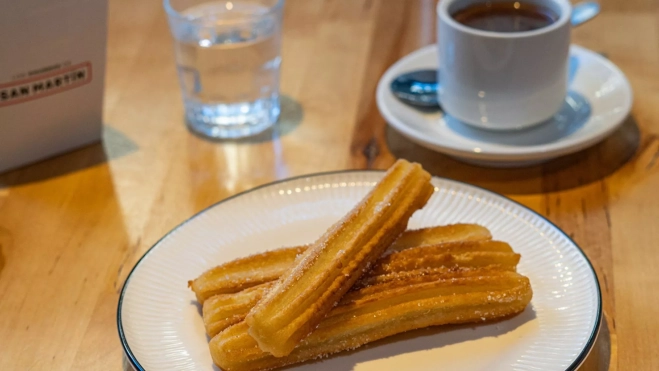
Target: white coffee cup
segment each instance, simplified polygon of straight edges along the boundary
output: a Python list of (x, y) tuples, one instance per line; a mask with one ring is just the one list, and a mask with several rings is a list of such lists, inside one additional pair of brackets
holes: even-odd
[[(526, 3), (535, 4), (548, 8), (558, 16), (558, 20), (545, 27), (530, 31), (508, 33), (484, 31), (463, 25), (453, 18), (453, 14), (469, 5), (487, 2), (483, 0), (441, 0), (437, 7), (438, 18), (439, 70), (439, 100), (445, 112), (463, 122), (481, 128), (500, 130), (520, 129), (541, 123), (554, 115), (561, 107), (565, 99), (568, 83), (568, 59), (570, 43), (570, 25), (571, 6), (568, 0), (519, 0)], [(491, 2), (510, 1), (506, 0), (486, 0)]]

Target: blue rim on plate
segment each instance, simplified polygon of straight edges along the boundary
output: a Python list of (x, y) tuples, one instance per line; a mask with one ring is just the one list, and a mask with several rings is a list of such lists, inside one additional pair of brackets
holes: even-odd
[[(293, 180), (325, 175), (330, 175), (354, 172), (377, 172), (384, 173), (384, 170), (377, 170), (368, 169), (364, 170), (344, 170), (314, 173), (297, 176), (270, 182), (236, 194), (219, 201), (205, 208), (175, 227), (158, 240), (153, 246), (148, 249), (131, 270), (125, 281), (120, 294), (117, 310), (117, 324), (118, 332), (123, 349), (131, 365), (135, 370), (142, 371), (147, 371), (141, 365), (131, 350), (124, 333), (121, 314), (124, 295), (130, 281), (132, 275), (137, 267), (141, 264), (142, 260), (156, 248), (165, 238), (197, 217), (210, 209), (230, 200), (254, 191), (274, 185)], [(555, 224), (543, 216), (522, 204), (505, 196), (478, 186), (456, 180), (435, 176), (432, 178), (444, 179), (478, 189), (487, 193), (501, 197), (519, 206), (543, 220), (553, 227), (577, 248), (578, 252), (582, 255), (592, 272), (597, 292), (597, 310), (595, 324), (587, 342), (581, 352), (565, 371), (571, 371), (576, 370), (586, 359), (593, 347), (598, 335), (601, 326), (602, 318), (602, 298), (599, 280), (594, 267), (581, 247), (567, 234)]]

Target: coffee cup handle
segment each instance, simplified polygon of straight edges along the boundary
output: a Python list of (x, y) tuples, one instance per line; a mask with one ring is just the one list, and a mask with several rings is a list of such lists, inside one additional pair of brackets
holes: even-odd
[(575, 27), (587, 22), (600, 13), (600, 7), (599, 3), (592, 1), (584, 1), (574, 5), (572, 9), (571, 19), (570, 19), (572, 27)]

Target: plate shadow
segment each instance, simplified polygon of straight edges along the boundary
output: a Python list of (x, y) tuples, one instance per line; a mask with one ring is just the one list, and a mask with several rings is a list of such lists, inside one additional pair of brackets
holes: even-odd
[[(537, 165), (523, 168), (489, 168), (465, 163), (446, 155), (428, 149), (412, 142), (387, 125), (386, 132), (387, 144), (392, 154), (397, 158), (405, 158), (419, 163), (432, 174), (480, 186), (498, 193), (511, 195), (534, 194), (572, 189), (601, 180), (613, 174), (633, 158), (640, 144), (641, 134), (635, 118), (631, 115), (625, 119), (623, 124), (606, 139), (590, 148)], [(543, 182), (533, 181), (542, 176)]]
[(281, 111), (280, 116), (276, 124), (264, 131), (256, 135), (243, 138), (233, 139), (219, 139), (207, 138), (189, 130), (195, 136), (210, 142), (223, 143), (262, 143), (274, 140), (288, 134), (296, 129), (302, 122), (304, 115), (304, 110), (300, 103), (291, 97), (283, 94), (280, 98), (280, 105)]
[(580, 371), (588, 371), (609, 370), (612, 360), (612, 353), (611, 334), (608, 322), (609, 317), (605, 315), (602, 319), (602, 321), (597, 339), (590, 352), (582, 364), (578, 369)]

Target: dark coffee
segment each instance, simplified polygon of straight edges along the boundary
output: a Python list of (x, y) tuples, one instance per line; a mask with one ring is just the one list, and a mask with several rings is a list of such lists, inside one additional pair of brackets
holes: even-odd
[(536, 30), (547, 26), (557, 21), (559, 17), (550, 9), (546, 7), (522, 1), (512, 2), (484, 2), (471, 5), (459, 10), (452, 15), (455, 20), (464, 25), (473, 28), (486, 31), (499, 32), (519, 32)]

